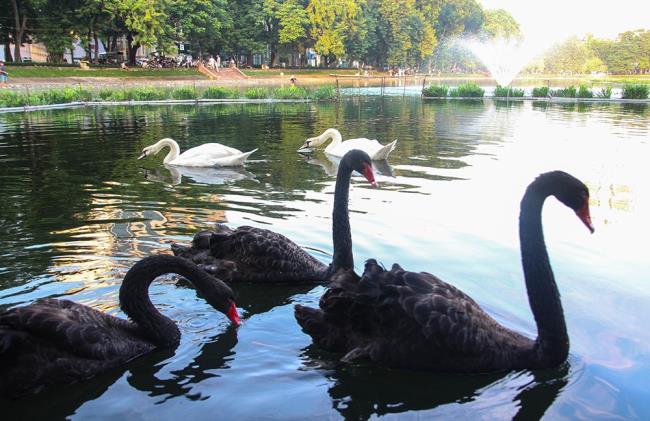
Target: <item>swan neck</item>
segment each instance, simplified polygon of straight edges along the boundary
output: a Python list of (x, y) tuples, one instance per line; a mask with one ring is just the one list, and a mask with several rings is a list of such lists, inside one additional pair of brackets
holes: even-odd
[(352, 169), (347, 160), (343, 160), (340, 164), (335, 186), (335, 190), (333, 212), (332, 218), (333, 222), (332, 228), (333, 236), (333, 261), (331, 269), (331, 274), (340, 269), (353, 269), (354, 265), (352, 251), (352, 243), (348, 208), (349, 192)]
[(158, 151), (168, 146), (170, 149), (163, 161), (166, 164), (177, 159), (180, 154), (180, 148), (177, 142), (170, 138), (164, 138), (158, 142), (159, 146)]
[(342, 137), (339, 131), (335, 129), (328, 129), (319, 137), (321, 144), (325, 143), (328, 139), (332, 139), (331, 143), (326, 147), (325, 151), (327, 152), (327, 150), (336, 147), (342, 143)]
[(519, 224), (520, 244), (522, 256), (522, 262), (529, 303), (537, 325), (538, 333), (536, 344), (536, 355), (541, 365), (546, 366), (556, 365), (564, 361), (568, 356), (569, 342), (560, 296), (550, 263), (543, 234), (541, 213), (544, 201), (550, 195), (540, 181), (537, 180), (529, 186), (521, 202), (521, 208)]
[(127, 273), (120, 289), (120, 306), (125, 313), (138, 327), (144, 336), (159, 346), (174, 346), (180, 341), (180, 332), (175, 322), (160, 313), (151, 302), (148, 291), (150, 285), (157, 277), (167, 273), (175, 273), (184, 277), (194, 284), (198, 291), (208, 292), (212, 285), (209, 276), (195, 266), (174, 256), (158, 255), (143, 259), (135, 264)]

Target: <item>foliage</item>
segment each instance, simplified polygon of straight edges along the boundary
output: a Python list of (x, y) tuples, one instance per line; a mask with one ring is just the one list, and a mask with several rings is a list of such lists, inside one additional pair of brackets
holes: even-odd
[(126, 78), (141, 78), (145, 77), (189, 79), (204, 77), (195, 69), (132, 69), (128, 71), (124, 71), (117, 68), (92, 68), (89, 70), (82, 70), (77, 66), (65, 66), (61, 67), (47, 66), (43, 66), (39, 65), (23, 66), (7, 66), (7, 70), (12, 77), (30, 78), (37, 77), (57, 78), (62, 77), (103, 77)]
[(449, 90), (449, 87), (444, 85), (432, 85), (428, 87), (427, 87), (422, 90), (422, 94), (426, 97), (446, 97)]
[(513, 88), (508, 86), (503, 86), (497, 85), (494, 92), (494, 96), (497, 97), (523, 97), (524, 95), (524, 90), (522, 89)]
[(606, 86), (595, 92), (596, 96), (600, 98), (607, 98), (607, 99), (611, 98), (612, 92), (612, 87), (610, 86)]
[(271, 91), (271, 97), (278, 99), (300, 99), (307, 98), (308, 94), (305, 88), (292, 85), (293, 86), (276, 88)]
[(482, 37), (486, 38), (515, 39), (520, 39), (522, 36), (519, 25), (509, 12), (503, 9), (488, 10), (490, 9), (484, 11), (483, 18), (483, 23), (481, 31)]
[(196, 90), (192, 87), (188, 87), (182, 86), (184, 87), (178, 87), (172, 90), (171, 96), (173, 99), (177, 99), (181, 100), (186, 99), (194, 99), (198, 98)]
[(312, 98), (319, 100), (327, 100), (335, 98), (336, 94), (335, 91), (334, 86), (330, 85), (325, 85), (317, 88), (311, 95)]
[(545, 86), (543, 87), (537, 87), (533, 88), (532, 93), (532, 97), (540, 98), (543, 97), (547, 97), (549, 93), (549, 88)]
[(261, 87), (248, 87), (244, 92), (244, 97), (248, 99), (266, 99), (270, 97), (270, 93), (269, 89)]
[(466, 84), (462, 84), (455, 88), (450, 89), (449, 94), (450, 97), (484, 97), (484, 91), (481, 87), (474, 83), (468, 83)]
[(578, 91), (576, 95), (576, 97), (581, 98), (593, 98), (594, 96), (593, 92), (592, 91), (587, 85), (581, 84), (578, 89)]
[(558, 97), (571, 98), (575, 98), (577, 94), (577, 90), (575, 86), (567, 86), (569, 87), (553, 90), (551, 90), (551, 96)]
[(622, 98), (627, 99), (647, 99), (650, 89), (648, 85), (640, 84), (626, 84), (623, 88)]
[(234, 98), (238, 97), (239, 93), (236, 89), (224, 87), (209, 87), (204, 90), (202, 94), (202, 98), (209, 99), (215, 99)]
[(22, 93), (13, 91), (3, 90), (0, 93), (0, 107), (18, 107), (26, 105), (29, 105), (29, 100), (28, 96)]

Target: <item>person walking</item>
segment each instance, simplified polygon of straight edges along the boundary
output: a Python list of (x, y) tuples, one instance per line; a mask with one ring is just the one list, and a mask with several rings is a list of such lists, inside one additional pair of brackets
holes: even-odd
[(4, 61), (0, 61), (0, 82), (2, 82), (2, 84), (6, 86), (8, 83), (8, 73), (5, 66)]

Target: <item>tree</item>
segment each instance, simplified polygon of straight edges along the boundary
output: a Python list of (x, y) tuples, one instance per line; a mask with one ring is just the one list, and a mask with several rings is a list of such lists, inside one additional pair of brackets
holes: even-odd
[(346, 55), (345, 42), (349, 33), (355, 31), (355, 18), (360, 11), (363, 0), (310, 0), (307, 8), (307, 12), (311, 26), (310, 33), (315, 43), (314, 48), (316, 52), (326, 56), (326, 64), (329, 64), (332, 57), (342, 57)]
[(183, 42), (190, 45), (193, 51), (200, 53), (207, 50), (216, 54), (225, 42), (224, 32), (232, 29), (233, 21), (228, 9), (228, 4), (226, 0), (170, 0), (167, 10), (168, 24), (165, 33), (168, 42)]
[(484, 10), (483, 19), (483, 24), (481, 30), (482, 38), (520, 39), (522, 35), (520, 29), (519, 25), (509, 12), (503, 9)]
[[(152, 45), (161, 40), (165, 40), (164, 33), (166, 26), (167, 18), (164, 5), (164, 0), (106, 0), (105, 6), (105, 10), (110, 13), (116, 26), (125, 33), (127, 39), (128, 57), (129, 64), (134, 65), (137, 51), (141, 45)], [(165, 48), (165, 45), (159, 45), (159, 47)]]

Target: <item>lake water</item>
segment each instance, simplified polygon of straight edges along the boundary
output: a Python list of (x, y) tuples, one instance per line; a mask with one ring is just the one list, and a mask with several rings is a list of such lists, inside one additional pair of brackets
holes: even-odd
[[(650, 154), (650, 108), (644, 105), (430, 101), (409, 97), (361, 97), (339, 103), (130, 107), (103, 107), (0, 115), (0, 307), (25, 304), (41, 297), (65, 297), (123, 318), (117, 298), (121, 279), (133, 263), (153, 253), (169, 253), (172, 242), (189, 242), (196, 231), (210, 228), (215, 222), (266, 227), (286, 235), (328, 263), (331, 251), (331, 213), (335, 167), (321, 151), (307, 158), (295, 152), (303, 140), (331, 127), (339, 128), (344, 138), (364, 137), (399, 141), (386, 166), (379, 169), (377, 190), (355, 177), (350, 195), (351, 222), (356, 266), (361, 271), (364, 259), (374, 257), (389, 267), (394, 261), (411, 270), (431, 272), (465, 291), (500, 322), (533, 337), (536, 333), (521, 272), (517, 227), (519, 201), (527, 184), (541, 172), (562, 168), (584, 181), (590, 187), (592, 216), (596, 232), (592, 236), (571, 211), (552, 198), (545, 203), (544, 220), (546, 241), (563, 302), (571, 343), (570, 360), (557, 369), (460, 376), (336, 364), (337, 356), (317, 350), (292, 317), (294, 303), (316, 306), (324, 286), (238, 285), (234, 287), (244, 324), (236, 330), (190, 289), (168, 276), (151, 286), (152, 301), (179, 324), (183, 336), (179, 348), (157, 352), (97, 378), (12, 402), (0, 400), (5, 418), (140, 419), (354, 419), (376, 418), (425, 419), (436, 416), (463, 419), (595, 419), (648, 419), (650, 415), (650, 263), (647, 239), (650, 232), (650, 184), (647, 167)], [(220, 142), (245, 150), (259, 148), (244, 170), (173, 172), (162, 166), (163, 154), (137, 162), (139, 150), (165, 136), (178, 140), (182, 150), (207, 142)]]

